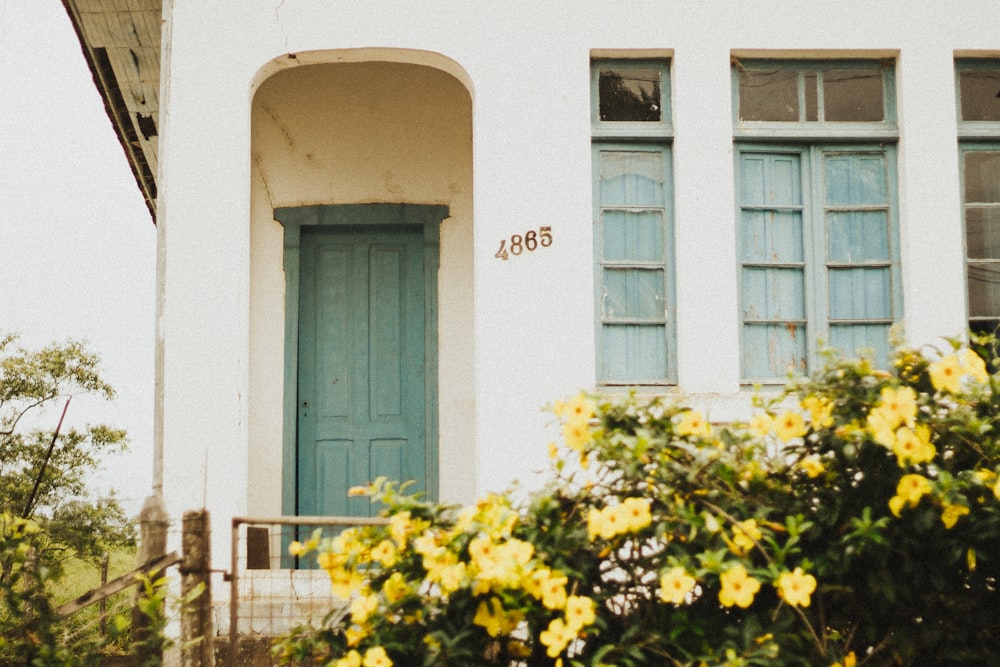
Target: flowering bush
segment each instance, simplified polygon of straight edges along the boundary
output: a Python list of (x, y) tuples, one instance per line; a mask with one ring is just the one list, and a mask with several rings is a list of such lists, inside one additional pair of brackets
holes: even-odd
[(891, 371), (874, 370), (866, 361), (834, 361), (812, 378), (795, 381), (773, 401), (755, 400), (755, 417), (747, 424), (712, 425), (700, 412), (654, 399), (580, 396), (557, 405), (564, 443), (551, 446), (554, 481), (519, 504), (508, 495), (491, 495), (470, 508), (450, 508), (404, 495), (395, 486), (379, 481), (364, 491), (383, 504), (387, 525), (349, 529), (331, 539), (292, 545), (295, 554), (316, 550), (319, 565), (329, 573), (335, 594), (343, 600), (318, 627), (302, 626), (280, 639), (274, 650), (287, 662), (318, 660), (339, 667), (439, 666), (830, 665), (1000, 665), (995, 643), (1000, 635), (1000, 431), (1000, 375), (991, 375), (985, 361), (993, 341), (981, 340), (931, 358), (911, 349), (896, 352)]

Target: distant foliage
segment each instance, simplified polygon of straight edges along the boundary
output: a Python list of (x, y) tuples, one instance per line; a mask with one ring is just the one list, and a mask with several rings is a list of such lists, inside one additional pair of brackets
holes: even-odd
[(1000, 616), (997, 582), (1000, 571), (1000, 385), (991, 339), (974, 339), (972, 346), (936, 351), (897, 350), (891, 370), (876, 370), (866, 361), (833, 360), (812, 378), (795, 381), (775, 400), (758, 400), (750, 423), (712, 424), (700, 412), (655, 399), (581, 396), (556, 405), (564, 442), (550, 446), (555, 479), (520, 505), (506, 495), (491, 495), (470, 508), (453, 508), (416, 500), (381, 481), (362, 491), (383, 503), (389, 525), (350, 529), (331, 539), (291, 545), (294, 554), (316, 553), (342, 603), (319, 625), (298, 627), (276, 643), (275, 652), (284, 662), (310, 664), (316, 660), (339, 667), (458, 666), (819, 665), (997, 665)]
[[(66, 627), (53, 611), (55, 596), (66, 596), (58, 587), (63, 563), (72, 556), (96, 565), (105, 551), (115, 547), (132, 547), (135, 542), (134, 527), (114, 497), (94, 497), (87, 487), (87, 478), (107, 454), (121, 451), (126, 445), (125, 432), (105, 425), (91, 425), (82, 429), (64, 428), (57, 436), (54, 432), (59, 413), (42, 429), (34, 417), (46, 406), (61, 406), (71, 395), (94, 394), (110, 400), (115, 393), (101, 377), (99, 359), (78, 342), (55, 344), (33, 351), (17, 348), (15, 336), (0, 336), (0, 664), (71, 666), (96, 663), (98, 647), (107, 640), (94, 634), (78, 636), (69, 644), (62, 632)], [(113, 624), (112, 631), (123, 629)]]

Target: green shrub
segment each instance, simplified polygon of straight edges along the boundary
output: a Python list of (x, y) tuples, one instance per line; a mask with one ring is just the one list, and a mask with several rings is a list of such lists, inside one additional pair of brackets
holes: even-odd
[(865, 361), (833, 361), (814, 377), (793, 382), (780, 397), (755, 401), (756, 414), (748, 424), (712, 424), (696, 411), (656, 399), (581, 396), (555, 406), (562, 423), (563, 445), (551, 445), (555, 479), (521, 503), (511, 494), (490, 496), (465, 509), (420, 501), (381, 481), (364, 491), (383, 504), (389, 525), (350, 529), (331, 539), (291, 545), (298, 555), (314, 550), (342, 602), (319, 626), (298, 627), (276, 643), (275, 651), (285, 662), (324, 660), (337, 667), (543, 665), (581, 666), (692, 665), (996, 665), (1000, 618), (997, 579), (1000, 568), (1000, 375), (990, 375), (984, 360), (994, 341), (976, 339), (973, 349), (956, 345), (945, 355), (899, 350), (890, 371), (875, 370)]

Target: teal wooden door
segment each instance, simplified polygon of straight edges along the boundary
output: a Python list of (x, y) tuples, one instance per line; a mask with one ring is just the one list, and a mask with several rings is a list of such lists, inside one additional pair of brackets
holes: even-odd
[(303, 227), (301, 235), (297, 419), (297, 514), (304, 515), (366, 516), (372, 512), (369, 498), (348, 498), (348, 489), (382, 476), (398, 481), (414, 480), (414, 491), (426, 490), (425, 443), (425, 297), (423, 237), (420, 227)]

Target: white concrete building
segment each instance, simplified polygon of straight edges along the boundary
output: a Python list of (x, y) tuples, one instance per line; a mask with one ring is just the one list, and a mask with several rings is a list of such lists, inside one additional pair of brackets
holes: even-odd
[(745, 414), (751, 385), (779, 381), (789, 363), (803, 370), (816, 363), (816, 340), (885, 352), (888, 327), (897, 322), (916, 345), (1000, 319), (1000, 290), (991, 277), (1000, 249), (1000, 11), (994, 0), (843, 0), (835, 2), (521, 1), (501, 3), (308, 0), (64, 0), (159, 228), (155, 488), (173, 515), (205, 503), (216, 523), (216, 559), (226, 561), (229, 517), (350, 512), (344, 489), (380, 473), (415, 478), (431, 495), (460, 503), (513, 482), (536, 483), (553, 433), (544, 404), (581, 390), (676, 394), (721, 421)]

